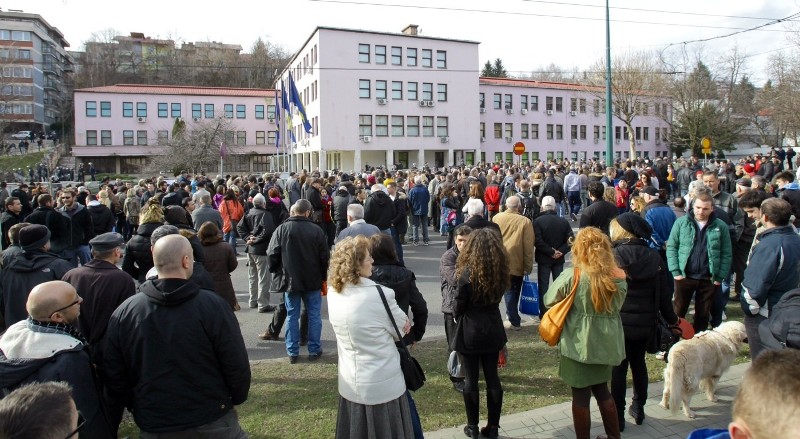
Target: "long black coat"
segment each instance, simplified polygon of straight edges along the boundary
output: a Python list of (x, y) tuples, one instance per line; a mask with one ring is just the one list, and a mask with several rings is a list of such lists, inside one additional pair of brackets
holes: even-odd
[(146, 274), (154, 265), (151, 249), (151, 245), (150, 240), (152, 232), (157, 228), (163, 224), (159, 223), (146, 223), (138, 226), (136, 234), (131, 237), (127, 244), (126, 250), (122, 265), (122, 269), (132, 277), (142, 283), (146, 280)]
[(407, 345), (421, 340), (425, 332), (428, 314), (427, 304), (417, 286), (414, 273), (410, 270), (396, 264), (374, 264), (372, 271), (372, 275), (370, 279), (379, 284), (390, 288), (395, 291), (395, 299), (402, 311), (408, 315), (410, 309), (413, 316), (413, 325), (410, 333), (404, 337)]
[(535, 260), (537, 264), (545, 264), (550, 265), (563, 264), (566, 256), (556, 259), (552, 257), (556, 249), (565, 255), (570, 252), (569, 239), (574, 236), (572, 227), (566, 219), (560, 217), (553, 211), (548, 210), (542, 212), (533, 222), (535, 241)]
[[(668, 274), (664, 261), (656, 250), (650, 248), (646, 242), (640, 239), (615, 241), (613, 251), (618, 264), (625, 271), (628, 288), (627, 295), (620, 311), (625, 337), (630, 340), (643, 340), (649, 336), (659, 310), (667, 322), (671, 324), (676, 323), (678, 319), (673, 309), (670, 294), (664, 287), (664, 276)], [(655, 302), (657, 292), (659, 296), (659, 303)]]
[(330, 253), (327, 237), (320, 227), (307, 218), (300, 216), (292, 216), (277, 228), (273, 234), (267, 252), (269, 263), (269, 272), (274, 273), (283, 272), (288, 278), (288, 292), (293, 293), (321, 290), (322, 282), (326, 278)]
[(461, 332), (455, 335), (452, 348), (462, 354), (485, 354), (498, 353), (507, 342), (506, 334), (498, 305), (502, 297), (493, 303), (477, 303), (472, 293), (472, 285), (465, 270), (458, 282), (458, 287), (454, 305), (454, 316), (456, 320), (461, 319)]

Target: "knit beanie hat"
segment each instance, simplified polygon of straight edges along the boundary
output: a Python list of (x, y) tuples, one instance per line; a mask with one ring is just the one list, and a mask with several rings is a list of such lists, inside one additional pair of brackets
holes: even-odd
[(169, 206), (166, 210), (164, 218), (167, 224), (176, 225), (180, 224), (183, 225), (191, 225), (187, 219), (186, 210), (179, 206)]
[(649, 239), (652, 234), (652, 228), (646, 220), (637, 214), (628, 212), (626, 212), (616, 217), (619, 224), (623, 229), (643, 239)]
[(19, 232), (19, 239), (20, 245), (24, 251), (31, 251), (41, 249), (50, 240), (51, 234), (49, 230), (43, 225), (34, 224), (22, 228)]

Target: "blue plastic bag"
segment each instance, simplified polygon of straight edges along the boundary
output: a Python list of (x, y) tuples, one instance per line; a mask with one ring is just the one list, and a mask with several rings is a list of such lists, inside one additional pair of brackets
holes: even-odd
[(539, 308), (539, 303), (538, 284), (530, 280), (528, 275), (526, 275), (523, 280), (521, 290), (519, 308), (519, 313), (534, 316), (538, 316), (540, 311)]

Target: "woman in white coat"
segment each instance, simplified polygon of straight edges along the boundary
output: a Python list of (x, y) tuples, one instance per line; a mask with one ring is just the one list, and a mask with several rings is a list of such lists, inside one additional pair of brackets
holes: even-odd
[[(328, 284), (331, 289), (328, 299), (329, 318), (337, 339), (338, 359), (338, 387), (340, 398), (336, 432), (336, 438), (413, 438), (412, 416), (395, 341), (398, 337), (378, 292), (377, 284), (367, 278), (372, 274), (372, 261), (369, 240), (361, 235), (340, 241), (331, 257), (328, 276)], [(406, 334), (410, 329), (410, 321), (396, 303), (394, 290), (382, 287), (396, 324)]]

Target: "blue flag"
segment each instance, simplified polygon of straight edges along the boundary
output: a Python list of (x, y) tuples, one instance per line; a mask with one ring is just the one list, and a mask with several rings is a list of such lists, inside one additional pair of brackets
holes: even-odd
[(275, 115), (274, 115), (277, 132), (276, 133), (276, 147), (280, 147), (281, 131), (281, 126), (280, 122), (281, 116), (281, 107), (280, 102), (278, 96), (278, 91), (279, 90), (275, 89)]
[[(281, 80), (281, 91), (283, 108), (282, 111), (289, 112), (290, 110), (288, 97), (289, 93), (285, 87), (283, 80)], [(296, 139), (293, 130), (291, 112), (286, 118), (286, 128), (289, 133), (289, 138), (292, 143), (296, 143)]]
[(296, 87), (295, 83), (292, 78), (291, 73), (289, 73), (290, 101), (297, 109), (302, 120), (302, 123), (306, 133), (312, 133), (312, 128), (311, 123), (308, 121), (305, 110)]

